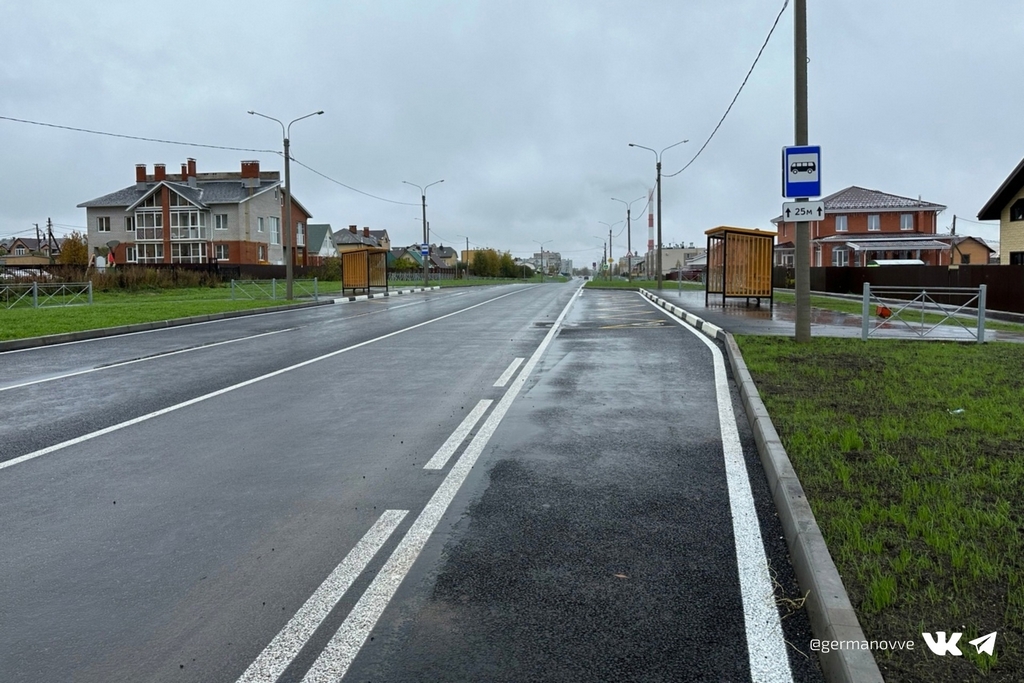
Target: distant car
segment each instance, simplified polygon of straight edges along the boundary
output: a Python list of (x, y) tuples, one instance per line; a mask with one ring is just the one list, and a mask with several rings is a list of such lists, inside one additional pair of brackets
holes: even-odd
[(790, 173), (794, 175), (804, 172), (812, 175), (816, 170), (816, 166), (815, 162), (793, 162), (790, 167)]

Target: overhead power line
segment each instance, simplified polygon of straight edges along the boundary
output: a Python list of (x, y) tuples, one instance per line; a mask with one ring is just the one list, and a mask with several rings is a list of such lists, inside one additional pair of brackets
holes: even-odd
[(419, 202), (414, 203), (394, 200), (385, 198), (368, 193), (341, 182), (299, 161), (292, 156), (291, 161), (305, 168), (315, 174), (329, 181), (347, 189), (383, 202), (409, 206), (420, 206)]
[(664, 178), (669, 178), (681, 173), (691, 166), (709, 144), (723, 123), (733, 107), (762, 55), (772, 36), (785, 10), (788, 6), (790, 0), (785, 1), (756, 57), (741, 84), (734, 97), (716, 126), (708, 138), (690, 161), (678, 171), (674, 173), (661, 175)]

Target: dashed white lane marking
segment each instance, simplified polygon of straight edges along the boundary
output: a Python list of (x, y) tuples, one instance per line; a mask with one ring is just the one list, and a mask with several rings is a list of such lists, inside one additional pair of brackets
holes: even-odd
[(14, 458), (0, 463), (0, 470), (52, 453), (178, 410), (283, 374), (398, 335), (474, 309), (515, 294), (530, 290), (523, 289), (501, 295), (450, 313), (362, 342), (259, 376), (120, 423), (35, 451)]
[(260, 338), (294, 330), (299, 328), (287, 328), (285, 329), (247, 336), (164, 353), (160, 353), (150, 356), (88, 369), (2, 387), (0, 387), (0, 392), (21, 388), (52, 381), (88, 374), (99, 371), (105, 371), (115, 368), (150, 361), (157, 360), (186, 353), (210, 349), (228, 344)]
[(272, 683), (280, 677), (305, 645), (316, 630), (387, 540), (407, 514), (408, 510), (387, 510), (324, 581), (239, 678), (237, 683)]
[(424, 469), (443, 469), (451, 457), (462, 443), (479, 420), (493, 402), (488, 398), (480, 401), (432, 457), (424, 467)]
[(336, 683), (344, 676), (368, 636), (427, 541), (531, 373), (555, 335), (569, 310), (581, 290), (577, 290), (519, 374), (413, 524), (407, 533), (303, 679), (301, 683)]
[(515, 358), (509, 366), (493, 385), (495, 387), (504, 387), (514, 374), (515, 372), (525, 359), (523, 358)]
[(751, 674), (752, 683), (793, 682), (785, 642), (768, 567), (754, 502), (732, 405), (724, 359), (719, 348), (704, 335), (687, 325), (683, 320), (673, 317), (675, 321), (702, 341), (712, 352), (720, 426), (733, 528)]

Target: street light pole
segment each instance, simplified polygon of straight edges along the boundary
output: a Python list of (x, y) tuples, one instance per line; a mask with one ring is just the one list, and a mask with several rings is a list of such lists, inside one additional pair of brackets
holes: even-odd
[(426, 245), (427, 254), (421, 254), (423, 261), (423, 265), (424, 287), (429, 286), (429, 268), (428, 264), (429, 258), (429, 241), (428, 226), (426, 218), (426, 189), (433, 185), (444, 182), (442, 179), (424, 186), (422, 186), (406, 181), (401, 182), (411, 185), (420, 189), (421, 194), (423, 233), (423, 244)]
[[(613, 228), (624, 221), (619, 221), (613, 224), (611, 224), (601, 221), (597, 221), (609, 228), (607, 247), (607, 253), (606, 257), (608, 261), (613, 262), (612, 243), (612, 236)], [(609, 267), (609, 276), (613, 275), (613, 270), (610, 264)]]
[(627, 260), (628, 268), (627, 279), (631, 282), (632, 261), (631, 244), (631, 204), (644, 198), (642, 197), (638, 198), (630, 202), (612, 197), (611, 200), (620, 202), (627, 206)]
[(322, 110), (311, 113), (295, 119), (289, 122), (286, 127), (283, 122), (275, 118), (251, 110), (247, 113), (278, 122), (282, 129), (285, 176), (284, 191), (285, 213), (285, 222), (283, 240), (283, 246), (286, 268), (286, 299), (290, 301), (293, 297), (293, 264), (292, 243), (292, 232), (290, 166), (290, 126), (300, 120), (314, 116), (324, 114)]
[[(807, 77), (806, 0), (796, 0), (794, 7), (795, 117), (795, 145), (800, 146), (808, 145)], [(810, 310), (810, 287), (809, 278), (811, 242), (809, 222), (801, 221), (796, 223), (795, 238), (795, 299), (796, 306), (795, 339), (797, 343), (808, 343), (811, 339)]]
[(545, 269), (546, 266), (545, 261), (545, 254), (544, 245), (554, 240), (547, 240), (542, 242), (535, 240), (533, 241), (541, 246), (541, 282), (544, 283)]
[(636, 147), (652, 151), (656, 156), (656, 176), (657, 198), (657, 255), (656, 259), (657, 279), (657, 288), (662, 290), (663, 282), (662, 251), (662, 222), (661, 199), (661, 173), (662, 163), (661, 158), (663, 153), (671, 148), (687, 142), (689, 140), (682, 140), (663, 149), (659, 152), (651, 148), (629, 142), (629, 147)]

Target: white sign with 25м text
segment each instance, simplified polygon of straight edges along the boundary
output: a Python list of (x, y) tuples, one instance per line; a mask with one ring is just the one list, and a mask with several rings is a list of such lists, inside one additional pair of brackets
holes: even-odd
[(824, 219), (825, 213), (824, 201), (808, 201), (806, 202), (787, 202), (783, 204), (782, 216), (784, 221), (789, 222), (797, 221), (801, 222), (808, 221), (820, 221)]

